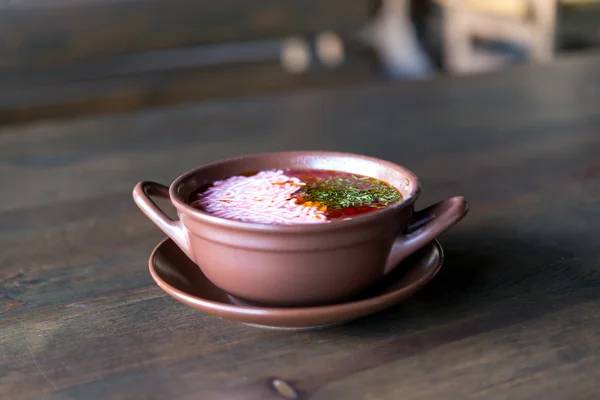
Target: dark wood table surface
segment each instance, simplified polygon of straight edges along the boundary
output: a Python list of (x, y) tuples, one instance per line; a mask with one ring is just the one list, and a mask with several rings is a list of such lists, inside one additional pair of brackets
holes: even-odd
[[(0, 399), (286, 399), (270, 383), (279, 378), (294, 387), (300, 399), (599, 399), (600, 390), (600, 56), (591, 54), (562, 59), (550, 66), (521, 66), (486, 75), (387, 85), (369, 85), (318, 92), (206, 103), (119, 116), (39, 123), (0, 129)], [(263, 330), (209, 316), (174, 301), (153, 283), (147, 269), (147, 256), (164, 235), (134, 206), (130, 192), (137, 181), (147, 179), (167, 183), (187, 169), (221, 158), (251, 152), (311, 148), (357, 152), (385, 158), (408, 166), (423, 179), (422, 207), (451, 195), (464, 195), (471, 201), (471, 212), (456, 228), (440, 237), (446, 253), (446, 264), (434, 281), (414, 297), (387, 311), (329, 330), (299, 333)]]

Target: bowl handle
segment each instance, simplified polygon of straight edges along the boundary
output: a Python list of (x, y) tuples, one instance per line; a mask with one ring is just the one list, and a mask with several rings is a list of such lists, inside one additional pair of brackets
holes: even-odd
[(180, 221), (172, 219), (159, 208), (151, 198), (151, 196), (159, 197), (170, 201), (169, 192), (169, 188), (161, 184), (147, 181), (137, 183), (133, 191), (133, 197), (135, 202), (142, 212), (181, 248), (184, 253), (190, 257), (190, 248), (182, 225)]
[(469, 209), (469, 205), (465, 198), (461, 196), (457, 196), (444, 200), (424, 209), (414, 213), (406, 233), (398, 237), (393, 246), (385, 268), (384, 274), (388, 274), (404, 259), (424, 246), (438, 236), (459, 222), (467, 213)]

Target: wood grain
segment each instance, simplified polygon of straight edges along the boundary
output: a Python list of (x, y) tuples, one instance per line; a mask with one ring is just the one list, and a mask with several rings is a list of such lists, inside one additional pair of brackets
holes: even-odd
[[(26, 87), (14, 86), (14, 82), (0, 86), (0, 109), (0, 124), (10, 124), (52, 119), (121, 113), (171, 105), (185, 104), (190, 102), (243, 97), (290, 92), (300, 92), (316, 88), (325, 89), (376, 81), (374, 64), (371, 60), (357, 56), (350, 59), (342, 68), (329, 71), (317, 68), (306, 74), (292, 74), (282, 69), (277, 61), (258, 62), (241, 65), (222, 65), (198, 68), (175, 68), (163, 71), (138, 71), (120, 76), (107, 75), (94, 79), (73, 79)], [(28, 76), (21, 76), (18, 80), (26, 80)]]
[[(373, 54), (346, 34), (356, 32), (368, 18), (368, 4), (363, 0), (342, 1), (328, 0), (315, 2), (269, 1), (253, 4), (237, 0), (217, 2), (176, 0), (166, 3), (161, 0), (92, 0), (80, 1), (64, 0), (48, 2), (27, 0), (0, 3), (0, 124), (24, 122), (42, 119), (107, 114), (216, 98), (228, 98), (304, 89), (317, 86), (332, 87), (374, 79), (375, 61)], [(345, 37), (345, 63), (332, 71), (324, 67), (314, 53), (308, 74), (292, 74), (282, 68), (280, 60), (283, 40), (290, 36), (303, 36), (310, 40), (312, 35), (331, 29)]]
[(160, 0), (56, 0), (51, 2), (34, 0), (0, 2), (0, 69), (67, 65), (77, 60), (98, 58), (103, 56), (141, 52), (203, 44), (234, 41), (255, 40), (309, 34), (328, 29), (342, 31), (355, 29), (363, 24), (367, 16), (367, 4), (362, 0), (325, 0), (305, 2), (290, 0), (268, 0), (257, 3), (237, 0), (208, 1), (188, 0), (174, 0), (167, 2)]
[[(600, 319), (596, 310), (600, 294), (600, 251), (598, 247), (600, 207), (600, 57), (593, 54), (562, 59), (548, 67), (515, 67), (496, 74), (389, 85), (367, 85), (343, 89), (213, 102), (125, 115), (6, 127), (0, 133), (0, 398), (5, 399), (285, 399), (282, 393), (296, 393), (299, 399), (596, 399), (600, 394)], [(290, 333), (260, 330), (201, 314), (165, 296), (151, 281), (146, 264), (150, 251), (163, 235), (134, 206), (130, 192), (137, 181), (149, 178), (166, 184), (187, 169), (217, 159), (249, 152), (317, 148), (371, 154), (407, 165), (424, 180), (420, 208), (449, 195), (464, 194), (473, 205), (468, 218), (441, 238), (447, 260), (439, 276), (414, 298), (385, 312), (322, 332)], [(274, 389), (275, 378), (285, 382), (287, 392)]]

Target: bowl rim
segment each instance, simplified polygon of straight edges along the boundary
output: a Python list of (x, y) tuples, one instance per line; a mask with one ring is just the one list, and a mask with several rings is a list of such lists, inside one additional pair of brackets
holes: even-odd
[[(266, 152), (249, 154), (218, 160), (190, 170), (177, 177), (169, 187), (169, 197), (178, 212), (199, 221), (215, 226), (246, 231), (283, 232), (320, 232), (350, 228), (357, 225), (361, 225), (380, 220), (388, 216), (395, 215), (401, 210), (409, 207), (414, 204), (421, 191), (421, 183), (416, 174), (407, 168), (395, 163), (374, 157), (354, 153), (314, 150), (306, 150), (302, 151), (282, 151)], [(196, 174), (202, 170), (244, 159), (266, 157), (274, 155), (283, 156), (290, 158), (302, 156), (333, 157), (349, 157), (373, 162), (395, 171), (399, 172), (408, 177), (413, 184), (412, 189), (401, 201), (391, 206), (372, 212), (354, 217), (350, 219), (321, 224), (295, 224), (285, 225), (245, 222), (223, 218), (198, 209), (191, 206), (177, 194), (177, 190), (182, 183), (191, 176)]]

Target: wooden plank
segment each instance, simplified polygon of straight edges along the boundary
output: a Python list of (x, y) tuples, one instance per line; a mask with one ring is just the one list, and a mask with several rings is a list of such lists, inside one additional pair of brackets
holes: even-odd
[[(370, 52), (348, 50), (344, 64), (339, 68), (330, 70), (316, 63), (306, 74), (292, 74), (283, 69), (278, 61), (279, 47), (263, 46), (262, 50), (251, 55), (258, 61), (250, 62), (239, 61), (221, 64), (222, 60), (209, 62), (210, 57), (204, 58), (202, 63), (196, 63), (198, 55), (179, 54), (180, 63), (168, 53), (153, 57), (121, 57), (102, 63), (95, 63), (65, 68), (48, 69), (44, 71), (25, 71), (0, 77), (0, 124), (23, 122), (49, 118), (60, 118), (96, 114), (119, 113), (153, 107), (220, 98), (231, 98), (323, 88), (331, 88), (377, 80), (375, 60)], [(199, 55), (208, 55), (204, 51)]]
[(117, 54), (142, 52), (194, 45), (234, 41), (266, 39), (291, 35), (309, 34), (328, 29), (342, 31), (357, 29), (367, 18), (367, 4), (362, 0), (326, 0), (305, 2), (293, 0), (269, 0), (258, 2), (234, 0), (213, 1), (183, 0), (93, 0), (83, 1), (67, 0), (49, 1), (25, 0), (0, 4), (0, 68), (6, 69), (33, 66), (64, 65), (78, 60)]
[[(510, 68), (501, 73), (400, 84), (375, 84), (336, 90), (207, 103), (118, 116), (4, 127), (0, 132), (0, 328), (0, 399), (178, 399), (281, 400), (271, 384), (276, 377), (295, 387), (301, 399), (504, 399), (592, 400), (600, 397), (600, 319), (596, 308), (600, 298), (600, 255), (597, 239), (600, 235), (600, 90), (600, 56), (588, 55), (559, 61), (548, 67), (531, 66)], [(385, 312), (329, 330), (297, 333), (262, 330), (208, 316), (163, 295), (148, 275), (146, 262), (152, 248), (164, 235), (132, 204), (131, 189), (138, 180), (152, 179), (166, 184), (187, 169), (219, 159), (251, 152), (314, 148), (369, 154), (408, 166), (423, 179), (423, 191), (417, 209), (450, 195), (465, 194), (473, 206), (467, 218), (440, 239), (445, 251), (445, 264), (439, 276), (417, 296)]]

